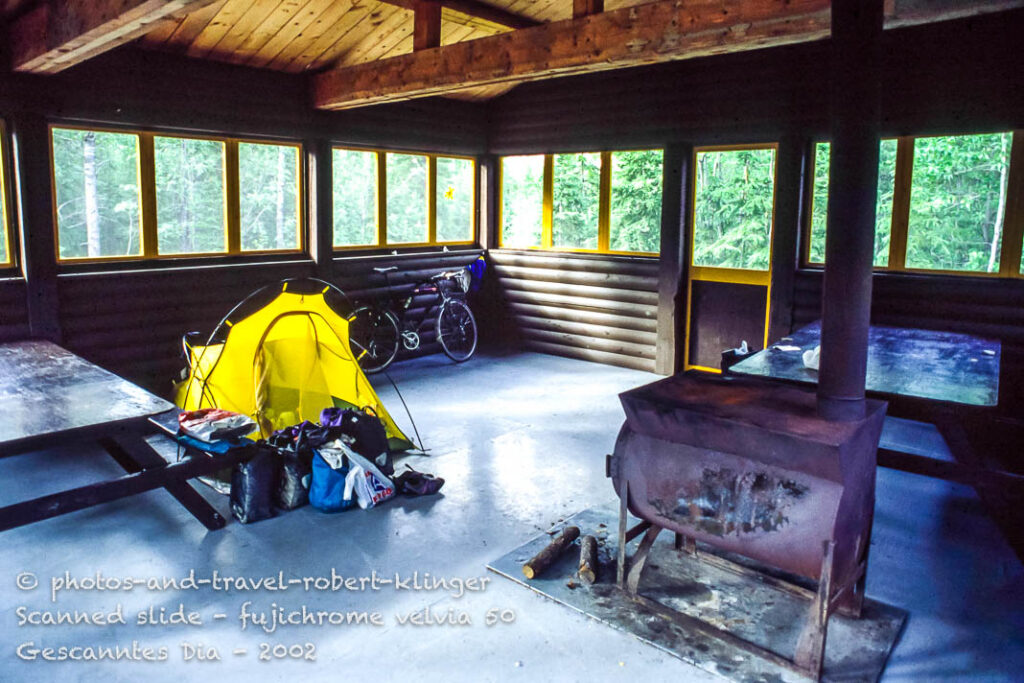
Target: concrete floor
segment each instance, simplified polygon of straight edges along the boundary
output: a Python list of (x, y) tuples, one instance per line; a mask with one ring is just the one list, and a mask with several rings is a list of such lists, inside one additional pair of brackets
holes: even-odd
[[(430, 456), (408, 459), (415, 467), (447, 478), (442, 496), (393, 501), (377, 509), (325, 515), (307, 507), (248, 527), (232, 520), (226, 529), (209, 534), (163, 490), (3, 533), (0, 547), (0, 622), (5, 641), (0, 652), (0, 681), (336, 681), (340, 680), (423, 681), (553, 681), (720, 680), (485, 571), (485, 564), (574, 512), (615, 499), (602, 465), (623, 418), (616, 393), (657, 378), (649, 374), (538, 354), (480, 357), (458, 367), (439, 355), (398, 365), (392, 372), (417, 420)], [(884, 469), (878, 472), (878, 498), (867, 594), (910, 611), (910, 620), (885, 672), (885, 681), (1021, 680), (1024, 672), (1024, 570), (968, 488)], [(433, 577), (491, 577), (485, 591), (454, 598), (443, 591), (316, 592), (289, 591), (76, 592), (49, 599), (50, 576), (183, 577), (190, 571), (257, 578), (283, 572), (286, 579), (330, 574), (332, 568), (346, 576), (428, 573)], [(65, 451), (0, 460), (0, 505), (119, 472), (106, 455)], [(257, 610), (284, 607), (381, 613), (385, 625), (287, 626), (270, 635), (239, 627), (237, 616), (246, 600)], [(134, 640), (147, 647), (168, 647), (167, 662), (24, 662), (15, 655), (18, 645), (31, 641), (40, 647), (128, 645)], [(18, 626), (18, 610), (111, 610), (120, 602), (129, 625)], [(134, 615), (151, 606), (172, 611), (181, 604), (202, 614), (203, 626), (137, 626)], [(258, 661), (261, 644), (306, 644), (315, 644), (317, 661)], [(472, 625), (397, 625), (396, 617), (427, 608), (436, 616), (467, 614)], [(182, 661), (182, 641), (218, 649), (222, 661)], [(42, 583), (36, 590), (18, 590), (15, 578), (22, 572), (33, 572)], [(390, 387), (380, 391), (398, 421), (406, 421)], [(515, 623), (486, 624), (491, 609), (505, 610)], [(227, 515), (227, 500), (205, 493)]]

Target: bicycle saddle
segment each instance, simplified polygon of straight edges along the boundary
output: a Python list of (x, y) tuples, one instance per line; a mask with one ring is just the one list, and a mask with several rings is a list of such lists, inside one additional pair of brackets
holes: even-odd
[(384, 273), (398, 270), (397, 266), (390, 266), (388, 267), (374, 267), (373, 270), (379, 273)]

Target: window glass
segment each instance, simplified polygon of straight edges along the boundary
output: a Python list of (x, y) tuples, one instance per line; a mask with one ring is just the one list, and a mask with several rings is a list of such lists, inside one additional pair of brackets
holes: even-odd
[(1012, 133), (918, 138), (914, 141), (914, 157), (907, 239), (906, 267), (919, 269), (980, 272), (998, 272), (1005, 210), (1011, 139)]
[(58, 128), (52, 128), (54, 182), (59, 256), (64, 259), (139, 256), (142, 252), (140, 218), (141, 212), (138, 135)]
[(377, 221), (377, 153), (373, 152), (339, 149), (333, 149), (333, 211), (334, 233), (333, 242), (335, 246), (376, 245)]
[[(895, 178), (896, 160), (898, 143), (896, 139), (885, 139), (880, 142), (880, 158), (879, 162), (874, 249), (873, 264), (878, 267), (888, 266)], [(815, 147), (814, 186), (813, 190), (811, 224), (809, 262), (814, 263), (824, 263), (825, 256), (830, 154), (830, 143), (820, 141)]]
[(742, 150), (706, 151), (697, 153), (694, 219), (693, 264), (699, 266), (768, 270), (770, 261), (770, 241), (773, 213), (775, 151), (772, 147)]
[(659, 253), (660, 247), (663, 158), (663, 150), (644, 150), (612, 153), (609, 241), (610, 250), (619, 251)]
[(473, 241), (474, 165), (472, 160), (455, 158), (437, 157), (436, 162), (437, 166), (436, 177), (436, 240), (440, 242)]
[(545, 161), (543, 155), (503, 157), (501, 161), (502, 209), (502, 246), (511, 247), (536, 247), (541, 245), (543, 217), (543, 181)]
[(285, 250), (295, 250), (301, 248), (299, 200), (299, 149), (293, 146), (250, 143), (238, 144), (239, 166), (240, 225), (240, 243), (242, 251)]
[(218, 253), (226, 251), (225, 180), (224, 143), (220, 141), (172, 137), (154, 136), (154, 144), (157, 209), (157, 234), (158, 250), (161, 255)]
[(387, 190), (387, 240), (388, 244), (409, 243), (424, 243), (428, 241), (428, 221), (427, 182), (428, 162), (427, 157), (419, 155), (386, 153)]
[(554, 154), (552, 242), (555, 248), (586, 249), (597, 249), (598, 235), (601, 158), (600, 153), (584, 153), (580, 154)]

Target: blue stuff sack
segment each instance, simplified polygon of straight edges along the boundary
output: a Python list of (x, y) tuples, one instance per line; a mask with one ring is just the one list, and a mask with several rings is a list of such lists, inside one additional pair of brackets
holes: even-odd
[(312, 472), (309, 490), (309, 502), (312, 507), (325, 512), (335, 512), (351, 508), (355, 503), (354, 495), (350, 500), (345, 500), (345, 481), (350, 468), (350, 462), (345, 457), (343, 466), (338, 469), (333, 468), (318, 452), (314, 451), (312, 462)]

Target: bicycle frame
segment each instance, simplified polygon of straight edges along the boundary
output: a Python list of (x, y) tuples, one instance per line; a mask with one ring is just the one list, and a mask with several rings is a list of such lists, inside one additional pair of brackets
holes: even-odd
[[(387, 272), (384, 273), (388, 293), (377, 301), (374, 305), (393, 314), (398, 322), (400, 335), (404, 336), (408, 333), (418, 334), (425, 328), (427, 321), (434, 319), (429, 314), (437, 307), (443, 306), (447, 301), (458, 297), (453, 291), (440, 285), (440, 281), (430, 279), (418, 282), (406, 296), (402, 297), (395, 296), (392, 292), (392, 286)], [(421, 313), (417, 316), (409, 317), (409, 311), (413, 302), (418, 295), (435, 293), (433, 301), (422, 309)]]

